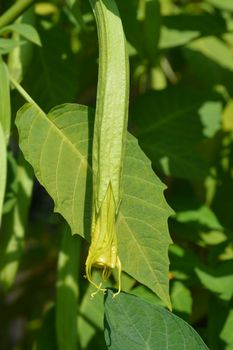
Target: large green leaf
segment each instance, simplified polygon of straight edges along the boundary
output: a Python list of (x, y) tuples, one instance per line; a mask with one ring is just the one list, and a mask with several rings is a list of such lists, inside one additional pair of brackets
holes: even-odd
[(150, 350), (165, 350), (169, 349), (178, 350), (182, 349), (186, 350), (195, 350), (208, 349), (196, 332), (184, 321), (158, 305), (151, 304), (133, 295), (121, 293), (118, 298), (112, 299), (113, 292), (109, 291), (105, 301), (105, 339), (108, 348), (112, 350), (132, 349), (137, 350), (145, 349)]
[(28, 92), (43, 109), (47, 110), (59, 103), (68, 102), (73, 100), (78, 90), (77, 79), (77, 70), (73, 68), (75, 66), (74, 57), (69, 46), (69, 37), (64, 30), (57, 26), (50, 27), (46, 29), (38, 26), (38, 32), (40, 36), (43, 48), (34, 47), (34, 54), (32, 60), (33, 64), (29, 65), (23, 82), (24, 86)]
[[(90, 235), (91, 199), (92, 188), (91, 169), (89, 162), (92, 142), (93, 110), (86, 107), (73, 104), (68, 104), (55, 107), (47, 116), (40, 110), (32, 104), (26, 104), (18, 113), (17, 122), (20, 138), (20, 145), (26, 158), (33, 167), (37, 177), (41, 183), (47, 190), (55, 202), (55, 210), (61, 213), (69, 223), (73, 233), (77, 233), (89, 239)], [(168, 259), (167, 252), (170, 241), (167, 225), (167, 218), (171, 212), (166, 203), (163, 196), (164, 186), (152, 171), (150, 163), (138, 146), (137, 142), (132, 136), (128, 134), (123, 177), (123, 198), (118, 220), (118, 230), (119, 252), (124, 270), (136, 279), (151, 288), (169, 307), (170, 303), (168, 293)]]
[(140, 96), (133, 106), (131, 114), (136, 126), (135, 130), (142, 148), (152, 161), (155, 164), (161, 168), (166, 175), (172, 175), (184, 178), (200, 178), (205, 176), (208, 172), (208, 168), (206, 163), (197, 151), (197, 144), (208, 137), (212, 137), (220, 127), (221, 109), (221, 102), (214, 96), (206, 96), (202, 93), (196, 91), (184, 90), (177, 87), (168, 89), (161, 91), (152, 91)]

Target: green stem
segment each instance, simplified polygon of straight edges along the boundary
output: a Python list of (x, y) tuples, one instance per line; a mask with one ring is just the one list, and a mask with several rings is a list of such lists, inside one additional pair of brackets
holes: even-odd
[(33, 104), (44, 113), (41, 109), (37, 104), (31, 97), (24, 89), (13, 77), (9, 75), (10, 80), (13, 85), (20, 94), (28, 103), (32, 103)]
[(35, 0), (19, 0), (6, 11), (0, 18), (0, 28), (5, 26), (11, 23), (23, 13), (34, 1)]

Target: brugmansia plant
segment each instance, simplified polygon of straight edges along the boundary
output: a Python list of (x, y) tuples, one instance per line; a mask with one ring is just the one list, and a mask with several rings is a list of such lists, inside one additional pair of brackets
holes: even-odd
[[(227, 90), (217, 84), (214, 92), (201, 92), (169, 86), (179, 84), (179, 76), (176, 72), (184, 62), (176, 59), (183, 55), (194, 66), (201, 56), (202, 40), (207, 40), (212, 27), (217, 34), (226, 31), (225, 21), (231, 21), (228, 7), (221, 8), (218, 1), (207, 1), (195, 14), (186, 16), (185, 11), (193, 11), (180, 1), (178, 5), (168, 0), (166, 5), (156, 0), (90, 0), (89, 5), (85, 2), (72, 0), (47, 2), (18, 0), (10, 8), (7, 0), (3, 7), (7, 9), (0, 18), (0, 284), (7, 305), (16, 299), (20, 305), (23, 290), (31, 290), (30, 278), (39, 274), (42, 281), (44, 272), (52, 268), (54, 277), (54, 261), (58, 260), (56, 278), (49, 279), (49, 301), (42, 285), (38, 288), (40, 301), (35, 307), (35, 318), (27, 326), (30, 336), (16, 349), (57, 349), (61, 350), (98, 349), (125, 350), (208, 349), (200, 336), (186, 321), (195, 325), (204, 339), (208, 339), (201, 327), (201, 321), (206, 320), (206, 290), (200, 295), (201, 283), (209, 290), (220, 309), (232, 298), (231, 280), (226, 279), (227, 291), (221, 288), (214, 274), (199, 261), (194, 252), (205, 257), (203, 250), (218, 244), (211, 253), (208, 262), (215, 261), (217, 255), (225, 258), (226, 269), (230, 271), (231, 250), (226, 248), (225, 231), (210, 207), (217, 187), (210, 173), (217, 175), (219, 169), (212, 166), (211, 172), (206, 171), (204, 159), (198, 154), (198, 149), (204, 149), (210, 164), (218, 147), (229, 144), (230, 137), (216, 134), (220, 127), (219, 116)], [(92, 87), (86, 96), (86, 88), (96, 84), (96, 62), (97, 50), (99, 54), (96, 108), (84, 105), (95, 100)], [(157, 170), (172, 192), (171, 202), (177, 211), (176, 215), (164, 197), (165, 186), (153, 169)], [(191, 200), (190, 192), (200, 199), (205, 186), (206, 200), (199, 209)], [(46, 216), (44, 212), (51, 204), (43, 186), (54, 203), (54, 212), (62, 214)], [(195, 306), (192, 314), (192, 299), (196, 294), (202, 306), (201, 311)], [(195, 233), (191, 243), (185, 241), (185, 229)], [(169, 216), (174, 237), (174, 246), (168, 230)], [(131, 117), (128, 131), (129, 99), (132, 99)], [(209, 58), (223, 42), (215, 42)], [(231, 128), (229, 117), (225, 117), (226, 128)], [(228, 51), (224, 65), (231, 65)], [(190, 79), (189, 74), (180, 69), (185, 79)], [(169, 248), (172, 265), (169, 273)], [(25, 293), (25, 308), (30, 297)], [(169, 280), (172, 280), (172, 289), (169, 293)], [(182, 186), (177, 178), (185, 178)], [(3, 346), (9, 346), (8, 340), (4, 340)], [(66, 102), (79, 100), (82, 104)], [(208, 30), (202, 23), (210, 23)], [(224, 40), (232, 41), (230, 34)], [(37, 179), (33, 191), (34, 175)], [(180, 191), (178, 196), (173, 186)], [(39, 240), (37, 231), (42, 232)]]

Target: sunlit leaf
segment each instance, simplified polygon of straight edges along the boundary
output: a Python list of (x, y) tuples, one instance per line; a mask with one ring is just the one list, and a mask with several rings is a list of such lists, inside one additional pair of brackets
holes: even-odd
[(5, 27), (0, 30), (0, 34), (7, 32), (15, 32), (19, 34), (36, 45), (41, 46), (41, 44), (39, 36), (36, 30), (33, 26), (27, 24), (21, 23), (15, 23), (11, 25)]
[[(69, 104), (58, 106), (51, 111), (47, 116), (40, 110), (32, 104), (26, 104), (18, 113), (17, 122), (20, 138), (20, 145), (26, 158), (33, 166), (36, 176), (52, 197), (55, 203), (55, 210), (61, 213), (69, 223), (73, 233), (77, 233), (89, 239), (90, 233), (91, 197), (91, 168), (88, 162), (90, 156), (93, 121), (93, 111), (84, 106)], [(170, 241), (167, 226), (167, 218), (171, 212), (166, 203), (163, 196), (164, 186), (152, 171), (150, 163), (138, 146), (137, 142), (132, 136), (128, 134), (123, 177), (123, 197), (118, 220), (118, 227), (117, 231), (120, 257), (124, 270), (136, 279), (151, 288), (169, 307), (170, 303), (168, 293), (168, 259), (167, 252)]]

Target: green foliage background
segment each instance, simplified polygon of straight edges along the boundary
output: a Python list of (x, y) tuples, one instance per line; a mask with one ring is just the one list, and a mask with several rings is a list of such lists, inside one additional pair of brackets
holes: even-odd
[[(163, 0), (159, 1), (117, 0), (128, 44), (131, 84), (129, 130), (138, 140), (142, 149), (151, 161), (154, 172), (168, 186), (165, 195), (168, 204), (175, 210), (169, 220), (169, 230), (174, 243), (169, 247), (170, 269), (170, 294), (174, 313), (189, 323), (200, 335), (211, 350), (233, 350), (232, 328), (233, 324), (233, 239), (233, 174), (232, 170), (233, 130), (233, 6), (232, 0)], [(45, 190), (34, 177), (33, 172), (18, 147), (18, 133), (13, 120), (7, 160), (8, 164), (7, 182), (3, 210), (0, 241), (0, 349), (57, 349), (59, 343), (60, 348), (76, 349), (106, 349), (103, 332), (103, 298), (100, 294), (90, 302), (89, 297), (92, 289), (83, 277), (88, 244), (77, 236), (71, 236), (62, 216), (53, 213), (53, 202)], [(32, 25), (38, 32), (42, 46), (37, 46), (27, 41), (20, 46), (12, 43), (11, 53), (8, 58), (4, 56), (11, 73), (47, 114), (52, 107), (66, 103), (77, 103), (95, 107), (98, 64), (98, 45), (96, 27), (89, 3), (83, 0), (55, 1), (39, 2), (22, 15), (21, 22)], [(133, 273), (136, 263), (128, 254), (125, 263), (127, 267), (123, 276), (123, 290), (154, 304), (158, 314), (160, 302), (145, 278), (153, 280), (153, 276), (143, 278), (147, 267), (144, 260), (136, 261), (141, 269), (136, 277)], [(11, 90), (11, 105), (13, 118), (24, 102), (16, 90)], [(131, 163), (127, 166), (140, 177), (146, 177), (147, 173)], [(5, 0), (0, 3), (0, 13), (4, 12), (13, 2)], [(108, 317), (115, 311), (107, 295)], [(153, 194), (144, 194), (143, 200), (155, 201)], [(63, 319), (69, 319), (70, 323), (64, 328)], [(2, 33), (2, 38), (9, 39), (11, 34)], [(64, 312), (73, 308), (73, 313), (67, 316)], [(14, 31), (13, 40), (19, 40), (18, 34)], [(127, 244), (127, 240), (122, 242), (122, 253)], [(124, 186), (130, 192), (131, 181)], [(122, 324), (120, 308), (118, 325)], [(72, 307), (78, 298), (77, 310)], [(70, 344), (61, 345), (65, 338)], [(2, 45), (0, 40), (0, 53), (4, 53)], [(141, 215), (150, 215), (140, 209)], [(160, 226), (160, 221), (156, 217), (155, 223)], [(114, 275), (110, 283), (115, 286)], [(37, 44), (38, 39), (31, 34)], [(67, 334), (73, 334), (68, 340)]]

